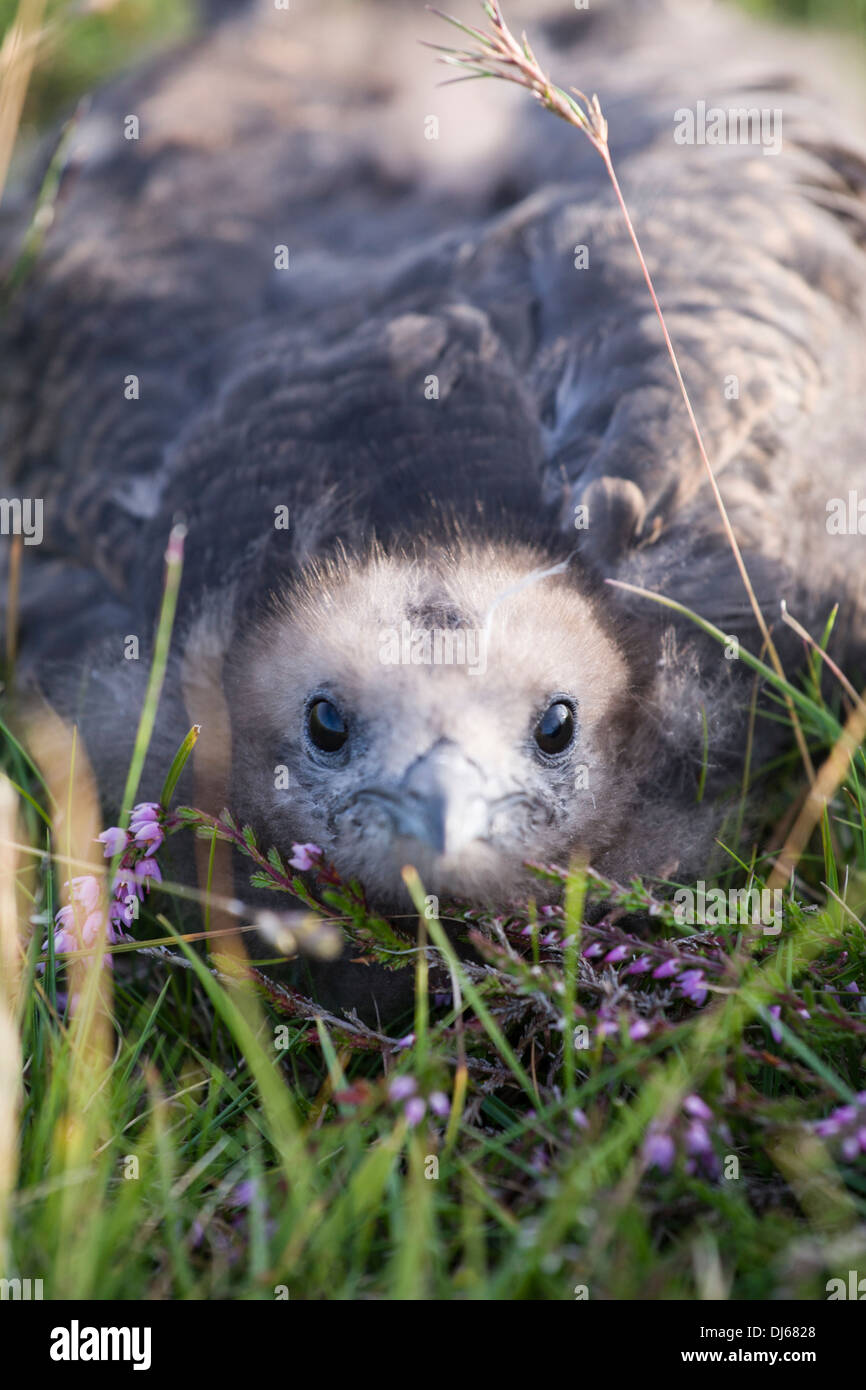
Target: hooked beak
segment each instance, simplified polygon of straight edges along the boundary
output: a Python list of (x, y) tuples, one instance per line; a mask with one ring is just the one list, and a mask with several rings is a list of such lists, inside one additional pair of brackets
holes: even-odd
[(378, 803), (388, 814), (395, 834), (413, 839), (438, 856), (450, 858), (457, 855), (469, 844), (486, 836), (489, 829), (490, 805), (482, 789), (482, 778), (479, 768), (454, 744), (443, 740), (414, 763), (392, 793), (379, 789), (370, 789), (361, 795)]

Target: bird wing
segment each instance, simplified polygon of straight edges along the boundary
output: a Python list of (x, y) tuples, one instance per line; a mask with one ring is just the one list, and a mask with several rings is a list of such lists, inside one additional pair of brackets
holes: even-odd
[[(195, 522), (187, 586), (204, 588), (246, 559), (282, 563), (271, 517), (279, 504), (293, 513), (292, 560), (331, 540), (405, 523), (426, 526), (444, 506), (469, 513), (480, 497), (512, 514), (552, 515), (601, 575), (670, 586), (680, 602), (713, 604), (719, 619), (744, 611), (689, 422), (642, 275), (602, 163), (578, 133), (489, 82), (442, 93), (427, 55), (417, 50), (418, 20), (382, 5), (350, 16), (325, 5), (290, 29), (280, 13), (220, 26), (180, 53), (159, 60), (101, 93), (77, 127), (38, 264), (16, 293), (0, 337), (4, 487), (38, 491), (46, 507), (45, 554), (96, 570), (123, 600), (151, 605), (159, 591), (162, 537), (176, 514)], [(866, 160), (798, 77), (779, 78), (779, 63), (798, 73), (819, 67), (813, 52), (714, 12), (649, 4), (629, 14), (534, 8), (536, 49), (563, 83), (598, 89), (610, 122), (612, 152), (713, 464), (744, 545), (760, 559), (762, 595), (772, 596), (822, 539), (825, 496), (842, 494), (863, 469)], [(783, 110), (782, 153), (751, 146), (675, 145), (674, 114), (698, 102)], [(431, 112), (439, 120), (438, 139), (426, 139)], [(133, 115), (139, 138), (125, 139)]]

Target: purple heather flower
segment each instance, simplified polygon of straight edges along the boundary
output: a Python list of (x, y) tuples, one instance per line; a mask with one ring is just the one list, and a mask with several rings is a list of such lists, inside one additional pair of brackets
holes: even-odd
[(828, 1139), (841, 1136), (840, 1148), (842, 1155), (846, 1160), (851, 1161), (858, 1157), (860, 1152), (866, 1153), (866, 1126), (863, 1122), (864, 1118), (863, 1111), (866, 1106), (866, 1094), (860, 1092), (856, 1098), (858, 1104), (846, 1104), (838, 1107), (825, 1119), (815, 1122), (812, 1127), (815, 1133), (822, 1138)]
[(663, 979), (668, 978), (677, 973), (681, 967), (681, 963), (674, 957), (664, 962), (653, 971), (653, 978), (658, 979)]
[(150, 884), (146, 881), (150, 880), (154, 883), (161, 883), (162, 875), (159, 866), (153, 857), (141, 859), (136, 866), (135, 874), (138, 882), (144, 890), (149, 890)]
[(832, 1117), (841, 1124), (849, 1124), (854, 1122), (857, 1118), (857, 1107), (849, 1104), (837, 1108), (832, 1113)]
[(77, 876), (63, 885), (70, 890), (70, 896), (73, 902), (79, 903), (88, 913), (93, 911), (98, 904), (100, 893), (100, 886), (98, 880), (92, 875)]
[(579, 1108), (574, 1108), (571, 1112), (571, 1118), (573, 1122), (578, 1128), (585, 1129), (589, 1127), (589, 1121), (583, 1110)]
[(417, 1091), (417, 1083), (414, 1077), (404, 1075), (393, 1078), (388, 1087), (388, 1093), (391, 1100), (397, 1102), (407, 1099)]
[(598, 942), (592, 943), (584, 949), (583, 954), (584, 958), (593, 958), (598, 956), (603, 953), (604, 947)]
[(122, 901), (131, 896), (143, 897), (142, 886), (138, 883), (135, 869), (126, 869), (120, 868), (115, 876), (113, 886), (113, 894), (115, 898)]
[[(62, 929), (55, 932), (54, 939), (54, 947), (55, 953), (63, 953), (79, 950), (79, 945), (77, 940), (71, 932)], [(47, 945), (42, 949), (47, 950)]]
[[(776, 1022), (769, 1025), (772, 1038), (777, 1043), (782, 1042), (783, 1036), (781, 1029)], [(768, 1012), (774, 1020), (778, 1020), (781, 1012), (781, 1006), (775, 1005), (769, 1007)]]
[(684, 972), (679, 979), (678, 984), (684, 997), (688, 999), (699, 1007), (705, 1002), (708, 992), (706, 981), (702, 969), (696, 968)]
[(245, 1179), (238, 1183), (233, 1190), (229, 1199), (230, 1204), (235, 1207), (244, 1208), (251, 1205), (257, 1193), (257, 1185), (255, 1179)]
[(830, 1117), (823, 1120), (816, 1122), (814, 1128), (819, 1137), (826, 1138), (833, 1137), (838, 1134), (840, 1127), (839, 1123), (834, 1118)]
[(405, 1116), (410, 1126), (414, 1126), (420, 1122), (423, 1118), (426, 1111), (426, 1102), (419, 1096), (415, 1096), (408, 1100), (404, 1110)]
[(94, 911), (87, 916), (81, 929), (81, 936), (82, 942), (85, 947), (89, 947), (94, 944), (103, 925), (104, 918), (102, 912), (98, 911)]
[(649, 1035), (651, 1031), (650, 1026), (644, 1019), (638, 1019), (630, 1026), (629, 1033), (630, 1039), (635, 1042), (643, 1039)]
[(436, 1115), (441, 1118), (447, 1117), (450, 1112), (450, 1103), (447, 1096), (442, 1091), (433, 1091), (429, 1097), (429, 1103), (431, 1111)]
[(301, 871), (306, 871), (315, 867), (316, 860), (322, 856), (322, 849), (313, 843), (292, 843), (293, 855), (288, 861), (291, 866)]
[(683, 1102), (683, 1109), (690, 1117), (706, 1121), (710, 1121), (713, 1117), (712, 1112), (705, 1102), (696, 1094), (692, 1093), (685, 1098)]
[(97, 841), (103, 844), (103, 851), (105, 859), (110, 859), (124, 850), (128, 843), (129, 838), (126, 831), (119, 827), (114, 826), (109, 828), (96, 837)]
[(669, 1172), (673, 1164), (675, 1156), (675, 1146), (673, 1140), (668, 1134), (656, 1131), (648, 1134), (643, 1147), (643, 1157), (648, 1166), (658, 1167), (662, 1172)]
[(135, 907), (123, 901), (114, 900), (109, 906), (109, 921), (110, 925), (127, 927), (131, 926), (135, 919)]
[(692, 1155), (704, 1154), (712, 1151), (712, 1145), (709, 1133), (701, 1120), (695, 1119), (689, 1125), (685, 1135), (685, 1146), (688, 1153)]
[(604, 963), (618, 963), (626, 959), (629, 953), (629, 948), (625, 945), (618, 945), (608, 952), (604, 959)]
[(652, 967), (653, 963), (652, 958), (643, 955), (633, 962), (627, 969), (626, 974), (630, 975), (635, 974), (645, 973)]
[(858, 984), (853, 979), (850, 983), (845, 986), (845, 990), (850, 993), (855, 994), (859, 994), (860, 992)]
[(133, 832), (144, 823), (157, 821), (161, 813), (160, 803), (150, 803), (144, 802), (136, 805), (131, 812), (130, 828)]
[(147, 846), (151, 852), (156, 852), (162, 844), (165, 838), (163, 828), (156, 822), (149, 821), (142, 824), (135, 834), (135, 844), (142, 846)]

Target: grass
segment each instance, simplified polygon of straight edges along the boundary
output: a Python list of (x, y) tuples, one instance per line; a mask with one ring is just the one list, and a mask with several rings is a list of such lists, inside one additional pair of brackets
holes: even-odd
[[(356, 887), (341, 885), (324, 865), (303, 878), (225, 816), (215, 829), (245, 846), (258, 881), (301, 894), (348, 937), (350, 953), (416, 970), (415, 1014), (383, 1033), (318, 1011), (304, 996), (239, 969), (217, 940), (208, 959), (191, 947), (183, 901), (156, 887), (143, 908), (131, 944), (115, 946), (114, 992), (96, 954), (39, 957), (67, 864), (46, 826), (62, 788), (39, 780), (19, 742), (6, 747), (7, 795), (0, 799), (4, 854), (16, 857), (17, 910), (6, 885), (1, 939), (16, 968), (6, 971), (0, 1030), (17, 1037), (24, 1081), (17, 1119), (17, 1180), (0, 1215), (6, 1238), (4, 1277), (43, 1278), (47, 1298), (571, 1299), (587, 1290), (590, 1298), (823, 1297), (826, 1283), (866, 1256), (866, 1173), (841, 1147), (854, 1122), (824, 1134), (814, 1124), (859, 1102), (866, 1021), (857, 984), (866, 981), (866, 761), (859, 750), (789, 888), (778, 938), (741, 925), (688, 929), (650, 887), (605, 883), (590, 872), (538, 865), (539, 904), (505, 919), (450, 908), (442, 916), (483, 955), (483, 965), (459, 960), (437, 920), (425, 918), (424, 886), (408, 874), (423, 932), (370, 917)], [(789, 687), (816, 761), (841, 738), (841, 723), (815, 687)], [(213, 835), (213, 821), (173, 808), (174, 833)], [(766, 885), (772, 864), (746, 845), (739, 855), (757, 884)], [(653, 1167), (652, 1134), (669, 1136), (673, 1161)], [(79, 969), (77, 1010), (64, 1003), (71, 964)], [(685, 972), (698, 972), (707, 996), (689, 997)], [(9, 1133), (16, 1100), (9, 1090), (0, 1099)], [(12, 782), (27, 793), (14, 826)]]
[[(743, 841), (735, 802), (724, 833), (729, 865), (719, 884), (782, 888), (785, 912), (778, 936), (744, 925), (683, 926), (662, 884), (608, 884), (582, 865), (536, 865), (537, 897), (508, 918), (442, 904), (452, 934), (426, 915), (423, 883), (406, 873), (420, 919), (388, 924), (367, 913), (359, 886), (342, 884), (322, 862), (303, 875), (226, 815), (216, 822), (173, 804), (177, 776), (194, 734), (166, 773), (163, 822), (179, 837), (200, 833), (212, 852), (226, 839), (246, 854), (258, 884), (305, 898), (305, 917), (277, 915), (279, 928), (307, 951), (341, 933), (348, 952), (415, 973), (415, 1008), (384, 1032), (322, 1012), (302, 994), (246, 969), (221, 936), (204, 955), (186, 897), (166, 884), (149, 893), (128, 940), (71, 955), (55, 951), (50, 926), (71, 870), (91, 869), (100, 813), (75, 734), (56, 725), (4, 728), (0, 790), (0, 1277), (42, 1278), (47, 1299), (591, 1299), (826, 1298), (826, 1281), (866, 1267), (866, 1165), (845, 1146), (866, 1118), (860, 1106), (866, 1033), (866, 757), (844, 728), (859, 713), (855, 693), (821, 679), (823, 634), (799, 683), (743, 653), (778, 696), (775, 718), (798, 723), (825, 798), (794, 840), (780, 881), (776, 860), (784, 836), (769, 823), (756, 841)], [(156, 706), (181, 558), (174, 544), (150, 687), (123, 810), (129, 813)], [(792, 730), (790, 754), (768, 773), (780, 815), (799, 793), (803, 765)], [(475, 945), (481, 964), (457, 957), (453, 936)], [(324, 924), (305, 937), (311, 914)]]
[[(171, 46), (192, 33), (196, 12), (193, 0), (103, 0), (70, 4), (68, 0), (46, 0), (39, 32), (38, 60), (29, 86), (23, 120), (25, 129), (39, 130), (48, 123), (68, 114), (74, 102), (105, 78), (154, 51)], [(19, 10), (18, 0), (0, 0), (0, 37), (8, 33)]]

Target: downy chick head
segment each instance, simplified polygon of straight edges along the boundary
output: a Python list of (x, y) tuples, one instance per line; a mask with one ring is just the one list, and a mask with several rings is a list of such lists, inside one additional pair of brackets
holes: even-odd
[(529, 547), (498, 547), (490, 544), (402, 555), (375, 552), (361, 564), (344, 558), (312, 568), (281, 600), (239, 652), (233, 675), (234, 769), (233, 803), (269, 842), (286, 852), (294, 840), (316, 842), (344, 878), (359, 877), (371, 903), (384, 911), (405, 905), (400, 868), (414, 864), (428, 894), (489, 904), (513, 901), (527, 886), (526, 859), (566, 861), (577, 852), (591, 856), (614, 835), (626, 796), (625, 737), (633, 706), (633, 674), (619, 642), (563, 565)]

